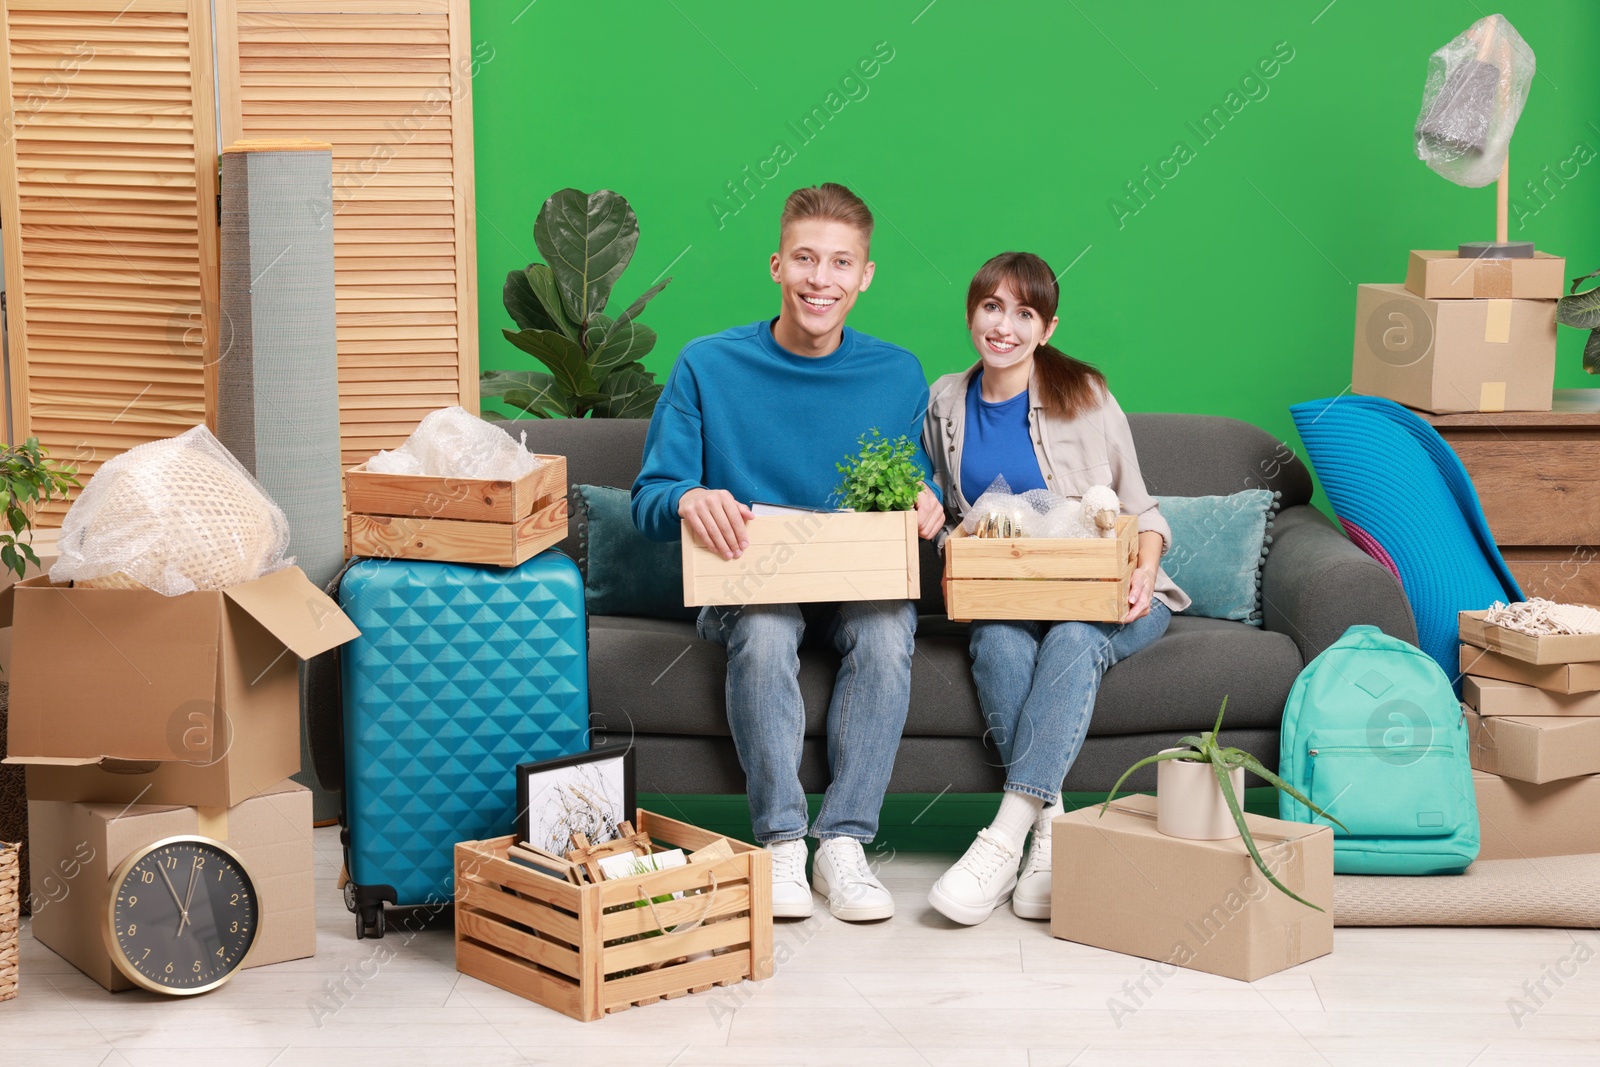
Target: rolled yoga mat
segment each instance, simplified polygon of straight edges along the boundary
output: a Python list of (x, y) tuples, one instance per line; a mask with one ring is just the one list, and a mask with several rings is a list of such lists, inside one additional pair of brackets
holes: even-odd
[[(217, 435), (287, 514), (291, 532), (289, 552), (314, 584), (324, 587), (344, 563), (335, 307), (331, 145), (312, 141), (257, 140), (236, 142), (222, 153), (221, 273)], [(336, 698), (337, 688), (324, 677), (336, 661), (328, 655), (301, 667), (302, 772), (294, 778), (314, 791), (314, 817), (319, 821), (337, 817), (340, 797), (322, 788), (312, 772), (312, 733), (303, 727), (307, 717), (326, 722), (310, 704)]]

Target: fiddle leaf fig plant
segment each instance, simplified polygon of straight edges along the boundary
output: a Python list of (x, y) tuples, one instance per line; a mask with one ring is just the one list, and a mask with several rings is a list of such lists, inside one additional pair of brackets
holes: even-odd
[(636, 320), (648, 303), (672, 281), (669, 277), (650, 287), (614, 318), (604, 313), (616, 282), (631, 261), (638, 241), (638, 220), (625, 198), (609, 189), (589, 194), (571, 188), (558, 191), (541, 206), (534, 227), (534, 241), (546, 261), (508, 272), (502, 301), (517, 330), (502, 329), (508, 341), (543, 365), (544, 370), (490, 370), (480, 376), (480, 395), (534, 417), (649, 417), (663, 388), (640, 361), (657, 343), (656, 332)]
[(923, 480), (923, 473), (916, 461), (918, 444), (904, 435), (890, 441), (876, 428), (858, 438), (859, 453), (835, 465), (843, 477), (835, 491), (841, 507), (860, 512), (881, 511), (904, 511), (914, 509)]
[(1224, 696), (1213, 730), (1197, 736), (1189, 735), (1180, 739), (1183, 748), (1164, 751), (1140, 760), (1127, 769), (1113, 786), (1101, 808), (1102, 817), (1124, 782), (1140, 768), (1169, 759), (1209, 764), (1241, 837), (1256, 866), (1271, 884), (1296, 901), (1319, 911), (1325, 910), (1303, 899), (1283, 885), (1264, 863), (1243, 814), (1240, 799), (1233, 790), (1229, 772), (1241, 766), (1348, 832), (1347, 827), (1273, 772), (1267, 769), (1251, 754), (1238, 748), (1221, 746), (1219, 736), (1227, 700)]
[(0, 447), (0, 511), (4, 518), (4, 526), (0, 530), (0, 562), (6, 571), (14, 571), (19, 578), (25, 577), (27, 565), (41, 566), (38, 557), (29, 543), (17, 539), (31, 527), (33, 510), (37, 505), (64, 498), (70, 489), (79, 486), (75, 469), (51, 461), (36, 437), (30, 437), (21, 445)]
[(1572, 280), (1568, 294), (1557, 301), (1556, 316), (1558, 322), (1576, 328), (1589, 330), (1590, 334), (1583, 353), (1583, 367), (1589, 374), (1600, 374), (1600, 284), (1580, 293), (1577, 288), (1584, 282), (1600, 274), (1600, 269)]

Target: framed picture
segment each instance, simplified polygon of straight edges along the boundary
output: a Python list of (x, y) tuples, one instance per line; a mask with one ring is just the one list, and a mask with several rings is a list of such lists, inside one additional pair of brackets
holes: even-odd
[(518, 815), (515, 831), (518, 840), (562, 857), (571, 849), (571, 834), (582, 831), (591, 843), (601, 843), (619, 838), (621, 822), (635, 819), (635, 779), (633, 750), (631, 744), (619, 750), (603, 749), (566, 757), (516, 765)]

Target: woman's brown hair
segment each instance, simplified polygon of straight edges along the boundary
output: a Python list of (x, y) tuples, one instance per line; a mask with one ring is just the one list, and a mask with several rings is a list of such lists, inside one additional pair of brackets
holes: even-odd
[[(968, 324), (984, 300), (993, 295), (1002, 283), (1009, 284), (1019, 301), (1040, 315), (1041, 328), (1056, 316), (1059, 299), (1059, 288), (1054, 274), (1043, 259), (1031, 253), (1008, 251), (993, 257), (980, 268), (970, 283), (966, 303)], [(1105, 376), (1091, 364), (1074, 358), (1047, 344), (1041, 343), (1034, 352), (1035, 371), (1042, 403), (1047, 413), (1066, 419), (1074, 418), (1098, 407), (1107, 388)]]

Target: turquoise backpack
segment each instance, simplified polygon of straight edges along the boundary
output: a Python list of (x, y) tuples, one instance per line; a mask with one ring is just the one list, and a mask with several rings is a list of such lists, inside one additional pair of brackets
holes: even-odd
[[(1464, 717), (1450, 683), (1436, 661), (1416, 647), (1366, 625), (1356, 625), (1314, 659), (1299, 675), (1287, 701), (1281, 731), (1279, 775), (1348, 828), (1334, 827), (1334, 871), (1345, 874), (1418, 875), (1460, 873), (1479, 853), (1479, 826)], [(1279, 811), (1283, 820), (1333, 825), (1280, 790)]]

